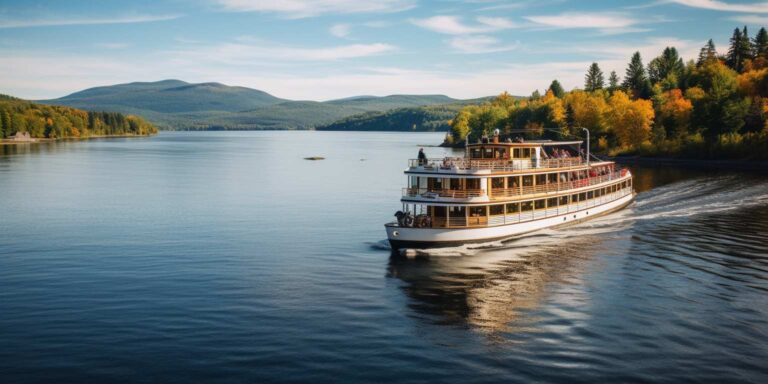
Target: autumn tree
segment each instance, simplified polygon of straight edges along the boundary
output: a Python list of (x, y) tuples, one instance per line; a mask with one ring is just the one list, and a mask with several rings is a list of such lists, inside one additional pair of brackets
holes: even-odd
[(616, 91), (609, 99), (610, 108), (608, 114), (608, 121), (611, 128), (621, 145), (630, 148), (639, 146), (649, 139), (653, 122), (655, 116), (652, 104), (649, 100), (631, 100), (625, 92), (621, 91)]
[(689, 132), (690, 128), (691, 115), (693, 110), (692, 102), (684, 97), (680, 89), (674, 89), (665, 93), (664, 97), (664, 101), (659, 108), (659, 114), (657, 123), (666, 128), (666, 136), (677, 139), (683, 138)]
[[(566, 109), (566, 125), (572, 127), (582, 127), (587, 128), (596, 135), (606, 131), (606, 126), (605, 115), (608, 108), (603, 91), (597, 91), (592, 93), (576, 90), (566, 95), (564, 101), (569, 108), (572, 116), (568, 117), (569, 111)], [(569, 117), (572, 121), (568, 121)]]
[(600, 89), (604, 88), (604, 78), (603, 73), (599, 66), (595, 61), (590, 66), (585, 77), (585, 91), (591, 92)]

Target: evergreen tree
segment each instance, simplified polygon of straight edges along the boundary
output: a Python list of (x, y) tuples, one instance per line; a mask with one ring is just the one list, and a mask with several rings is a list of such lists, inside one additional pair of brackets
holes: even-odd
[(585, 91), (591, 92), (600, 89), (604, 88), (604, 78), (603, 73), (599, 67), (597, 63), (593, 62), (589, 68), (587, 73), (585, 77)]
[(564, 96), (565, 92), (562, 86), (557, 79), (553, 80), (549, 87), (549, 91), (550, 89), (554, 95), (558, 98), (562, 98)]
[(666, 79), (671, 76), (675, 76), (675, 81), (679, 79), (684, 69), (684, 65), (675, 47), (666, 47), (661, 55), (653, 59), (648, 66), (648, 75), (652, 84), (658, 83)]
[(727, 65), (738, 72), (743, 72), (745, 60), (751, 59), (751, 53), (752, 47), (749, 38), (746, 25), (743, 30), (735, 29), (733, 35), (730, 40), (730, 45), (727, 57)]
[(712, 39), (710, 39), (705, 46), (701, 48), (696, 66), (700, 66), (707, 61), (717, 59), (718, 55), (716, 50), (715, 45)]
[(531, 94), (531, 95), (529, 99), (532, 100), (537, 100), (541, 98), (541, 95), (538, 89)]
[(619, 88), (619, 80), (618, 76), (615, 71), (611, 71), (609, 78), (609, 91), (613, 92)]
[(766, 58), (768, 55), (768, 33), (765, 28), (761, 28), (758, 32), (753, 41), (752, 53), (755, 58), (759, 57)]
[(574, 111), (572, 104), (571, 105), (570, 103), (566, 105), (565, 116), (565, 122), (566, 126), (569, 130), (573, 128), (575, 124), (575, 120)]
[(6, 137), (12, 133), (11, 117), (10, 116), (9, 111), (5, 110), (0, 115), (0, 120), (2, 121), (3, 131), (3, 136), (0, 136), (0, 138)]
[(642, 95), (648, 93), (646, 88), (649, 88), (648, 81), (643, 63), (639, 52), (635, 52), (633, 55), (626, 71), (626, 75), (622, 86), (629, 91), (635, 97), (642, 97)]

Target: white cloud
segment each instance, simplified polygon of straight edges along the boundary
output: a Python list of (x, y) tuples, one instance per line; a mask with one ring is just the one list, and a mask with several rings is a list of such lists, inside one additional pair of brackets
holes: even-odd
[(759, 25), (761, 26), (768, 25), (768, 17), (764, 16), (752, 15), (744, 15), (732, 17), (729, 19), (737, 21), (740, 23), (751, 25)]
[(764, 13), (768, 13), (768, 2), (760, 2), (745, 4), (735, 4), (721, 1), (711, 0), (670, 0), (671, 2), (691, 7), (711, 10), (733, 12)]
[(476, 54), (500, 52), (512, 50), (516, 49), (520, 44), (517, 42), (513, 44), (502, 44), (500, 40), (491, 36), (479, 35), (474, 35), (472, 36), (461, 36), (453, 38), (449, 41), (449, 45), (455, 49), (458, 53)]
[(346, 37), (350, 34), (351, 30), (351, 26), (348, 24), (334, 24), (329, 30), (330, 33), (334, 36), (342, 38)]
[(527, 16), (526, 19), (535, 23), (546, 26), (558, 28), (581, 28), (608, 29), (627, 28), (639, 23), (639, 21), (618, 13), (600, 13), (592, 12), (588, 13), (568, 12), (555, 15)]
[(475, 18), (477, 24), (473, 25), (463, 24), (459, 17), (453, 16), (444, 16), (440, 15), (424, 19), (415, 19), (410, 21), (417, 26), (439, 33), (458, 35), (487, 33), (506, 29), (515, 28), (516, 26), (513, 22), (507, 19), (499, 17), (479, 17)]
[(301, 18), (317, 16), (323, 14), (376, 13), (384, 13), (397, 12), (413, 8), (415, 4), (413, 0), (296, 0), (216, 0), (225, 10), (241, 12), (267, 12), (281, 14), (290, 18)]
[(181, 17), (181, 15), (158, 15), (154, 16), (148, 15), (132, 15), (130, 16), (123, 16), (111, 18), (68, 18), (46, 19), (20, 20), (0, 20), (0, 29), (37, 27), (58, 26), (91, 25), (116, 24), (140, 23), (172, 20)]

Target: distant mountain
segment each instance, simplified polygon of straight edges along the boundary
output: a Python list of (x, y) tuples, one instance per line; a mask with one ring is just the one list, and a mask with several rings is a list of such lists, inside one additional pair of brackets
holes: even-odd
[(350, 116), (373, 111), (382, 112), (392, 109), (463, 102), (443, 95), (393, 95), (381, 97), (371, 96), (357, 96), (323, 102), (285, 100), (259, 90), (216, 83), (193, 84), (178, 80), (165, 80), (156, 82), (138, 82), (91, 88), (56, 99), (38, 101), (47, 104), (62, 105), (96, 111), (112, 111), (139, 115), (165, 129), (312, 129), (318, 126), (326, 125)]
[(481, 98), (445, 104), (390, 109), (386, 111), (373, 111), (347, 117), (326, 125), (316, 127), (317, 130), (346, 131), (447, 131), (450, 122), (465, 105), (472, 104), (481, 104), (491, 98)]

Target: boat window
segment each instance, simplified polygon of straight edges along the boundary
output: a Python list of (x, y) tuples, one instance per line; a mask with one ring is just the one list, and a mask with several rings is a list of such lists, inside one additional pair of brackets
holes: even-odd
[(585, 201), (586, 199), (586, 193), (580, 193), (579, 196), (579, 201)]
[(519, 177), (520, 176), (516, 176), (514, 177), (508, 177), (507, 180), (507, 184), (508, 188), (516, 188), (520, 186)]
[(513, 157), (516, 158), (521, 158), (521, 152), (519, 148), (514, 148), (513, 151)]
[(491, 179), (492, 181), (491, 183), (493, 188), (497, 189), (498, 188), (504, 188), (504, 178), (502, 177), (496, 177)]
[(465, 217), (466, 215), (466, 208), (463, 206), (450, 206), (449, 209), (449, 214), (451, 218), (458, 217)]
[(431, 189), (442, 189), (443, 187), (443, 182), (442, 178), (428, 178), (428, 188)]
[(491, 205), (490, 208), (490, 215), (503, 215), (504, 213), (504, 206), (503, 204), (500, 204), (496, 205)]
[(587, 194), (587, 199), (592, 199), (594, 198), (593, 191), (588, 191)]
[(548, 199), (547, 200), (547, 208), (556, 208), (558, 205), (558, 199), (556, 198), (550, 198)]
[(450, 189), (453, 190), (458, 190), (462, 189), (461, 186), (461, 179), (457, 178), (451, 178), (449, 183), (450, 185)]
[(418, 188), (419, 186), (419, 177), (415, 176), (411, 176), (410, 179), (410, 187), (413, 188)]
[(482, 206), (478, 207), (470, 207), (470, 217), (483, 217), (487, 215), (487, 209), (486, 211), (487, 206)]
[(467, 190), (478, 189), (480, 189), (480, 179), (474, 178), (476, 179), (465, 179), (466, 187)]
[(506, 205), (506, 213), (510, 214), (511, 213), (518, 213), (520, 209), (520, 204), (518, 203), (509, 203), (507, 204)]
[(493, 155), (493, 151), (494, 152), (492, 148), (484, 148), (484, 152), (483, 157), (486, 158), (490, 159), (494, 157)]
[(571, 201), (572, 203), (576, 203), (579, 202), (578, 195), (579, 194), (573, 194), (575, 195), (571, 195)]
[(540, 200), (536, 200), (534, 205), (535, 207), (535, 209), (544, 209), (545, 207), (545, 200), (543, 199), (538, 199)]
[(559, 205), (564, 206), (564, 205), (568, 205), (568, 195), (559, 197)]
[(530, 148), (523, 148), (522, 151), (522, 158), (529, 158), (532, 156), (532, 152)]
[(536, 175), (536, 185), (545, 185), (546, 183), (547, 178), (545, 174), (538, 174), (540, 175)]
[(533, 210), (533, 203), (532, 201), (528, 201), (526, 202), (522, 202), (521, 205), (521, 211), (523, 211), (524, 212)]
[(533, 186), (533, 176), (531, 175), (526, 175), (522, 177), (523, 186), (529, 187), (527, 186)]
[(476, 148), (472, 148), (470, 154), (471, 158), (472, 158), (476, 159), (481, 158), (481, 153), (480, 149)]

